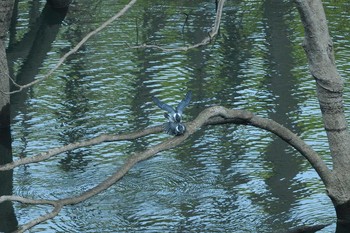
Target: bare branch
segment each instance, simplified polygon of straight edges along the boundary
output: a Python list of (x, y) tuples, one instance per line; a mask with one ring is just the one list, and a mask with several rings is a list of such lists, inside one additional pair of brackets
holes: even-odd
[[(65, 61), (69, 56), (77, 52), (91, 37), (95, 35), (123, 15), (135, 4), (137, 0), (131, 0), (124, 8), (115, 15), (106, 21), (99, 27), (93, 31), (87, 34), (75, 47), (65, 54), (47, 74), (34, 80), (34, 81), (24, 85), (18, 85), (15, 81), (11, 79), (12, 83), (19, 89), (9, 92), (5, 92), (1, 90), (0, 91), (5, 94), (13, 94), (19, 92), (36, 84), (50, 77)], [(221, 20), (223, 7), (226, 0), (220, 0), (218, 4), (215, 21), (213, 26), (211, 30), (208, 34), (208, 37), (204, 38), (200, 43), (194, 45), (190, 45), (186, 47), (172, 48), (164, 48), (160, 46), (154, 45), (128, 46), (131, 48), (154, 48), (169, 52), (172, 51), (185, 51), (202, 46), (209, 44), (212, 40), (218, 33)]]
[[(259, 117), (250, 112), (243, 110), (237, 110), (227, 109), (220, 106), (204, 109), (194, 121), (187, 123), (187, 131), (184, 136), (172, 138), (164, 142), (141, 153), (137, 153), (129, 158), (131, 164), (135, 162), (136, 163), (152, 156), (161, 151), (172, 148), (179, 144), (188, 137), (204, 125), (225, 124), (229, 123), (242, 124), (247, 124), (264, 129), (273, 133), (280, 137), (297, 150), (306, 158), (318, 173), (325, 183), (329, 181), (326, 177), (331, 177), (330, 171), (318, 154), (299, 137), (295, 134), (283, 126), (272, 120)], [(9, 170), (21, 165), (43, 161), (61, 153), (75, 149), (94, 145), (105, 142), (127, 140), (131, 140), (151, 134), (162, 132), (162, 126), (156, 126), (139, 131), (118, 135), (101, 135), (95, 138), (84, 141), (74, 143), (61, 147), (52, 149), (34, 156), (20, 159), (4, 165), (0, 166), (0, 171)]]
[(3, 195), (5, 196), (0, 196), (0, 203), (7, 201), (15, 201), (20, 202), (25, 204), (29, 204), (46, 205), (56, 205), (56, 203), (55, 201), (42, 199), (40, 200), (36, 200), (28, 198), (25, 198), (20, 196), (16, 196), (12, 195), (13, 196), (9, 196)]
[(19, 89), (15, 90), (6, 94), (11, 94), (19, 92), (36, 84), (50, 77), (65, 61), (69, 56), (77, 52), (82, 46), (87, 41), (93, 36), (105, 28), (110, 24), (119, 18), (123, 15), (135, 4), (137, 0), (131, 0), (126, 6), (115, 15), (103, 23), (103, 24), (93, 31), (87, 34), (75, 47), (65, 54), (49, 72), (44, 76), (39, 78), (34, 81), (24, 85), (15, 84)]
[[(184, 142), (187, 138), (198, 130), (203, 126), (207, 125), (226, 124), (240, 124), (251, 125), (272, 132), (284, 140), (302, 154), (307, 159), (326, 185), (330, 183), (334, 178), (333, 174), (318, 154), (298, 136), (275, 121), (259, 117), (248, 111), (242, 110), (235, 110), (229, 109), (219, 106), (214, 106), (204, 110), (199, 114), (195, 120), (186, 124), (187, 130), (184, 135), (170, 138), (144, 151), (133, 153), (115, 173), (94, 187), (84, 192), (78, 196), (56, 200), (36, 200), (15, 196), (4, 196), (0, 197), (0, 203), (6, 201), (16, 201), (29, 204), (48, 204), (54, 206), (54, 210), (31, 221), (20, 227), (20, 231), (28, 229), (38, 224), (54, 217), (59, 213), (63, 206), (68, 205), (73, 205), (84, 201), (93, 196), (98, 194), (107, 189), (121, 179), (137, 163), (148, 159), (154, 156), (160, 152), (166, 150), (173, 148)], [(53, 149), (48, 152), (40, 154), (34, 157), (41, 161), (62, 152), (103, 142), (125, 140), (132, 140), (153, 133), (158, 133), (162, 130), (161, 125), (132, 133), (119, 135), (102, 135), (93, 139), (72, 144), (59, 148)], [(28, 161), (22, 162), (17, 161), (15, 165), (28, 163)], [(7, 165), (0, 167), (4, 170)]]
[(60, 204), (60, 202), (56, 202), (54, 206), (54, 208), (51, 212), (44, 214), (37, 218), (32, 220), (25, 224), (19, 227), (17, 231), (14, 232), (19, 233), (25, 232), (36, 225), (37, 225), (48, 220), (53, 218), (57, 216), (61, 210), (63, 206), (63, 205)]
[(288, 129), (276, 122), (272, 120), (259, 117), (250, 112), (243, 110), (235, 110), (227, 109), (219, 106), (213, 108), (218, 108), (220, 115), (223, 119), (216, 117), (209, 119), (205, 124), (221, 124), (230, 123), (251, 125), (259, 128), (264, 129), (278, 136), (285, 141), (299, 152), (308, 160), (311, 165), (316, 171), (326, 186), (332, 182), (334, 178), (332, 171), (330, 170), (318, 154), (307, 144), (298, 136), (292, 132)]
[(5, 201), (15, 201), (26, 204), (47, 205), (51, 205), (54, 207), (52, 211), (48, 213), (44, 214), (37, 218), (32, 220), (27, 223), (23, 225), (18, 227), (18, 229), (14, 232), (18, 233), (21, 233), (31, 228), (36, 225), (45, 221), (49, 219), (51, 219), (58, 215), (63, 206), (60, 201), (47, 200), (43, 199), (37, 200), (26, 198), (18, 196), (0, 196), (0, 203), (4, 202)]
[[(15, 86), (20, 88), (21, 86), (15, 82), (15, 80), (7, 73), (2, 73), (7, 77), (5, 78), (9, 78), (9, 79), (14, 86), (15, 84)], [(2, 90), (2, 88), (0, 88), (0, 93), (5, 95), (9, 95), (10, 93), (6, 91)]]
[(132, 46), (128, 45), (129, 47), (133, 49), (146, 48), (158, 49), (166, 52), (181, 51), (185, 51), (207, 45), (207, 44), (211, 43), (214, 37), (218, 34), (221, 20), (222, 16), (222, 12), (225, 1), (226, 0), (219, 0), (215, 19), (214, 24), (212, 27), (210, 32), (209, 32), (207, 37), (206, 37), (199, 43), (182, 47), (172, 48), (166, 48), (161, 46), (155, 45), (149, 45), (145, 44), (137, 46)]
[(86, 147), (98, 144), (105, 142), (119, 141), (126, 140), (132, 140), (149, 134), (158, 133), (162, 131), (161, 125), (156, 127), (152, 127), (139, 131), (118, 135), (109, 135), (105, 134), (91, 139), (79, 142), (72, 143), (61, 147), (51, 149), (45, 152), (40, 153), (34, 156), (22, 158), (12, 162), (4, 165), (0, 165), (0, 171), (10, 170), (21, 165), (33, 163), (37, 163), (48, 159), (56, 155), (72, 150), (79, 148)]

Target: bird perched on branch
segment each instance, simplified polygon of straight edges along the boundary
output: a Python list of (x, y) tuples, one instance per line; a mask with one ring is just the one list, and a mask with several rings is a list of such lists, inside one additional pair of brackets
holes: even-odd
[(192, 96), (192, 91), (188, 91), (186, 95), (182, 101), (177, 105), (176, 109), (175, 109), (169, 105), (161, 101), (156, 97), (153, 97), (153, 102), (160, 108), (166, 111), (166, 113), (164, 113), (164, 117), (170, 122), (165, 123), (164, 126), (165, 132), (171, 135), (181, 135), (185, 133), (186, 129), (185, 125), (181, 122), (182, 120), (182, 116), (184, 108), (190, 103)]
[(178, 136), (181, 135), (185, 133), (186, 129), (185, 125), (183, 123), (171, 122), (167, 122), (163, 124), (164, 130), (167, 134)]

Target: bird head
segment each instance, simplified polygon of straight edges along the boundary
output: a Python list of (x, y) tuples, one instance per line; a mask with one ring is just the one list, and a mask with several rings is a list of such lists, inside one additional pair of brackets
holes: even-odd
[(175, 128), (175, 135), (181, 135), (185, 133), (186, 129), (185, 125), (181, 123), (179, 123)]

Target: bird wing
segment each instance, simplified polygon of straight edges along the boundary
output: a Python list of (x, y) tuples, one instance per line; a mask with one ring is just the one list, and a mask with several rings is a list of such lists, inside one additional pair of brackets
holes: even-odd
[(170, 135), (174, 135), (174, 133), (175, 133), (173, 128), (172, 126), (172, 122), (167, 122), (163, 124), (164, 131), (168, 134)]
[(161, 101), (156, 97), (154, 97), (152, 98), (154, 103), (160, 108), (172, 114), (176, 113), (175, 112), (175, 110), (170, 106), (166, 104)]
[(179, 103), (176, 109), (178, 113), (182, 114), (184, 108), (190, 103), (192, 96), (192, 91), (188, 91), (186, 95), (183, 100)]

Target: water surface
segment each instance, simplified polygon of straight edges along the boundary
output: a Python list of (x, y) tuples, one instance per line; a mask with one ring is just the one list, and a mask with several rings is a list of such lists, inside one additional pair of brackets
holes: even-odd
[[(298, 13), (292, 3), (280, 1), (267, 0), (263, 1), (226, 1), (219, 35), (211, 45), (185, 52), (165, 52), (154, 49), (132, 49), (127, 46), (145, 43), (174, 48), (200, 42), (208, 33), (215, 17), (215, 1), (139, 1), (127, 14), (91, 39), (48, 79), (12, 97), (12, 143), (14, 159), (24, 156), (32, 156), (48, 149), (107, 133), (128, 132), (164, 123), (163, 112), (152, 103), (151, 97), (155, 95), (173, 105), (183, 98), (187, 90), (193, 90), (193, 101), (186, 110), (186, 120), (192, 120), (206, 107), (216, 105), (253, 111), (257, 115), (275, 120), (296, 132), (331, 164), (327, 142), (315, 93), (314, 82), (309, 74), (305, 56), (301, 46), (303, 35)], [(104, 192), (78, 205), (65, 207), (57, 217), (33, 228), (30, 232), (279, 232), (297, 226), (308, 224), (325, 224), (335, 222), (335, 212), (318, 175), (300, 155), (281, 140), (267, 132), (247, 126), (224, 125), (203, 128), (178, 147), (137, 165), (119, 182)], [(126, 1), (97, 1), (74, 2), (62, 22), (50, 24), (44, 18), (39, 29), (35, 29), (45, 2), (19, 1), (17, 21), (10, 37), (8, 53), (11, 71), (20, 84), (31, 81), (45, 74), (54, 66), (61, 56), (78, 43), (85, 35), (121, 9)], [(129, 142), (106, 143), (65, 153), (44, 162), (14, 169), (14, 194), (34, 198), (63, 198), (80, 194), (103, 180), (120, 166), (130, 153), (143, 150), (169, 136), (161, 134)], [(330, 27), (334, 40), (339, 70), (345, 79), (348, 75), (349, 58), (347, 53), (349, 28), (341, 26), (348, 21), (349, 4), (339, 1), (326, 4)], [(17, 203), (13, 206), (20, 225), (47, 211), (43, 206), (26, 206)], [(321, 232), (334, 232), (333, 224)], [(47, 33), (53, 37), (38, 42)], [(33, 38), (32, 46), (28, 46), (28, 38)], [(27, 45), (26, 51), (19, 49)]]

